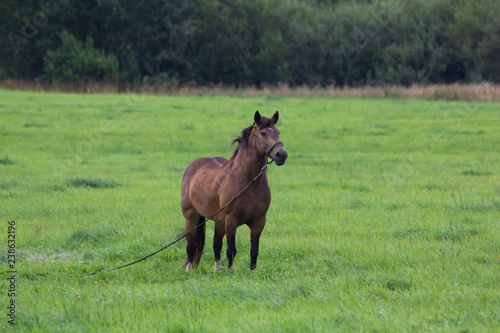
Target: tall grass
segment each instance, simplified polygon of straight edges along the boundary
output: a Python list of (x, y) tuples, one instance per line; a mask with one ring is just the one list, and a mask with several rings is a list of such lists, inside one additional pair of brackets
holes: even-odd
[(331, 85), (326, 87), (317, 87), (301, 86), (291, 87), (287, 84), (267, 85), (258, 88), (254, 86), (240, 87), (233, 87), (220, 84), (201, 86), (194, 83), (180, 84), (163, 84), (159, 85), (143, 84), (134, 85), (126, 84), (120, 85), (104, 81), (97, 82), (93, 81), (86, 81), (69, 84), (50, 83), (42, 80), (31, 80), (7, 79), (0, 82), (0, 89), (7, 89), (27, 91), (52, 92), (98, 93), (105, 94), (113, 93), (158, 94), (190, 96), (203, 94), (209, 95), (245, 97), (262, 97), (269, 96), (292, 97), (329, 97), (340, 98), (413, 99), (482, 102), (500, 102), (500, 85), (487, 82), (472, 84), (443, 84), (421, 85), (415, 84), (408, 87), (387, 85), (352, 87), (339, 87)]
[[(20, 331), (106, 332), (110, 331), (195, 332), (300, 331), (495, 332), (499, 326), (500, 215), (500, 123), (499, 104), (446, 101), (262, 97), (247, 98), (216, 96), (89, 95), (0, 91), (0, 155), (16, 163), (0, 163), (0, 220), (3, 224), (0, 251), (7, 252), (7, 221), (16, 220), (17, 304), (17, 326)], [(268, 172), (273, 197), (261, 243), (257, 271), (249, 271), (250, 233), (244, 225), (238, 229), (236, 243), (238, 251), (233, 268), (213, 271), (213, 253), (208, 245), (199, 268), (185, 273), (182, 266), (186, 258), (184, 241), (137, 265), (88, 277), (89, 272), (103, 271), (135, 260), (155, 251), (183, 233), (184, 222), (180, 209), (180, 182), (184, 168), (195, 158), (206, 156), (231, 156), (230, 141), (250, 124), (256, 108), (268, 117), (277, 109), (281, 112), (278, 127), (289, 157), (284, 167), (272, 166)], [(2, 279), (0, 305), (7, 307), (7, 280)], [(4, 277), (8, 270), (6, 256), (0, 256), (0, 271)], [(214, 223), (207, 223), (207, 244), (211, 243)], [(9, 327), (5, 316), (0, 324)], [(44, 124), (48, 126), (28, 126), (24, 124)]]

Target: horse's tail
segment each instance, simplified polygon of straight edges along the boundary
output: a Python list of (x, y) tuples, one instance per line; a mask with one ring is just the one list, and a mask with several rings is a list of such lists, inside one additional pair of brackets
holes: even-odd
[[(205, 234), (206, 228), (205, 219), (202, 215), (198, 222), (198, 227), (195, 232), (194, 239), (196, 251), (193, 258), (193, 266), (197, 267), (201, 259), (203, 253), (205, 242)], [(199, 225), (204, 224), (201, 226)]]

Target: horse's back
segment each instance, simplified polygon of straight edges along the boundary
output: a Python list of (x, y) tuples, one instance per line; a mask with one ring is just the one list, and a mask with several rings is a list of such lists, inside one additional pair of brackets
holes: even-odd
[(183, 183), (188, 177), (192, 177), (194, 174), (205, 171), (217, 171), (225, 165), (227, 164), (228, 160), (222, 157), (205, 157), (203, 158), (199, 158), (190, 163), (186, 169), (183, 175)]

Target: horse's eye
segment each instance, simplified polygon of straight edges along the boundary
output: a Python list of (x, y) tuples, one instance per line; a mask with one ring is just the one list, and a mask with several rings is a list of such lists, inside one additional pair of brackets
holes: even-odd
[(264, 132), (260, 132), (260, 135), (264, 137), (266, 136), (266, 133)]

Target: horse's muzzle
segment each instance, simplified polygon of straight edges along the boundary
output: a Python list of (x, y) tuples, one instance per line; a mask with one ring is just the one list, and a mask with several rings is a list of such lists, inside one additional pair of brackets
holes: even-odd
[(280, 149), (276, 149), (276, 151), (273, 155), (275, 156), (271, 156), (277, 165), (280, 166), (284, 164), (287, 159), (288, 155), (286, 150), (285, 149), (281, 147)]

